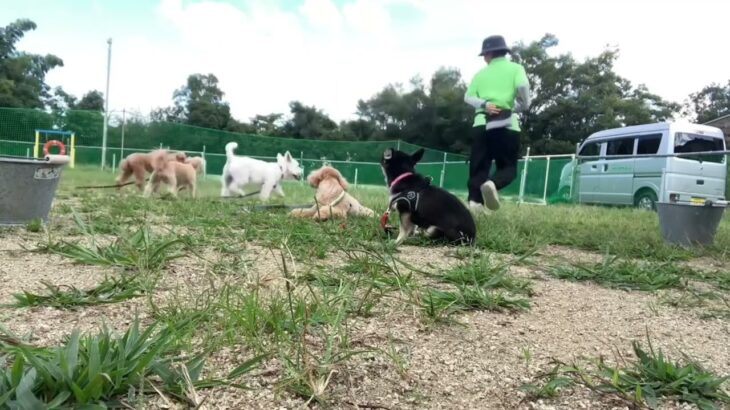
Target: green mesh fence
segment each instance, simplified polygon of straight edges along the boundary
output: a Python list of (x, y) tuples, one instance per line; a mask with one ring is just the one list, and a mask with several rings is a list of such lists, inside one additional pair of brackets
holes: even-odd
[[(150, 121), (128, 116), (123, 123), (117, 112), (110, 121), (107, 134), (106, 164), (116, 165), (125, 157), (134, 152), (143, 152), (162, 147), (184, 151), (190, 155), (203, 155), (207, 161), (206, 173), (219, 176), (225, 163), (225, 144), (233, 141), (239, 143), (235, 153), (272, 161), (278, 153), (288, 151), (300, 161), (306, 173), (327, 163), (336, 167), (352, 184), (385, 186), (379, 161), (385, 148), (397, 148), (410, 153), (422, 147), (425, 153), (417, 171), (433, 178), (433, 183), (465, 197), (469, 168), (467, 156), (430, 149), (401, 141), (329, 141), (296, 139), (244, 134), (195, 127), (182, 124)], [(100, 165), (104, 115), (98, 112), (80, 111), (67, 111), (61, 116), (38, 110), (0, 108), (0, 155), (32, 156), (36, 129), (51, 129), (73, 131), (76, 137), (76, 163), (82, 165)], [(545, 203), (560, 202), (561, 172), (570, 159), (529, 158), (526, 176), (522, 177), (526, 161), (520, 160), (517, 179), (502, 191), (502, 195), (527, 202)]]

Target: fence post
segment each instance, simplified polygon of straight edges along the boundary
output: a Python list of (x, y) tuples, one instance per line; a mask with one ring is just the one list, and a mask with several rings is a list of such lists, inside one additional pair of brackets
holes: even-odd
[(122, 114), (122, 123), (121, 138), (121, 142), (120, 159), (124, 158), (124, 142), (126, 123), (126, 111), (127, 110), (123, 109)]
[(397, 141), (397, 150), (400, 150), (401, 142), (401, 141), (399, 138)]
[(26, 158), (30, 158), (30, 148), (27, 148), (26, 151)]
[(549, 176), (550, 166), (550, 162), (551, 156), (547, 156), (547, 161), (545, 175), (545, 179), (543, 197), (543, 201), (546, 205), (547, 203), (546, 198), (547, 188), (549, 180), (548, 181)]
[(38, 130), (36, 130), (35, 133), (35, 142), (33, 152), (33, 156), (34, 158), (38, 158), (39, 154), (39, 148), (40, 138), (40, 134)]
[(201, 156), (204, 162), (203, 171), (203, 178), (204, 180), (207, 179), (207, 162), (205, 159), (206, 147), (207, 146), (203, 145), (203, 150), (201, 154)]
[(576, 155), (572, 153), (571, 158), (571, 162), (573, 166), (572, 168), (571, 177), (571, 182), (569, 188), (569, 197), (571, 203), (573, 200), (573, 186), (574, 188), (576, 178), (575, 178), (577, 167)]
[(519, 192), (518, 203), (523, 203), (525, 184), (526, 182), (527, 170), (529, 162), (530, 147), (528, 145), (526, 152), (521, 178)]
[(113, 173), (116, 168), (116, 155), (114, 152), (112, 155), (112, 166), (111, 170)]
[(304, 155), (303, 156), (303, 151), (300, 151), (300, 166), (302, 170), (302, 176), (300, 179), (300, 185), (304, 185), (305, 177), (305, 171), (303, 159)]
[(445, 170), (447, 157), (447, 153), (445, 151), (443, 157), (442, 168), (440, 178), (440, 183), (439, 185), (442, 189), (445, 177)]
[(354, 185), (356, 188), (358, 184), (358, 168), (355, 168)]

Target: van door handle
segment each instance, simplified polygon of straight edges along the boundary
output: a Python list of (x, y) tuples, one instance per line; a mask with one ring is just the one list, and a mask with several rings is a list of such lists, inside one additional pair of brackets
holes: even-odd
[(604, 164), (603, 166), (603, 170), (604, 172), (608, 170), (608, 164)]
[(704, 185), (704, 180), (700, 179), (698, 179), (697, 181), (696, 179), (696, 184), (699, 185)]
[(595, 170), (596, 168), (597, 170), (597, 165), (592, 165), (591, 168)]

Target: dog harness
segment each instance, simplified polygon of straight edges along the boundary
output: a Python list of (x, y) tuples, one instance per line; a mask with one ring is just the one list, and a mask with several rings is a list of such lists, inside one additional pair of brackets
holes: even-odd
[[(420, 191), (409, 190), (401, 192), (396, 195), (391, 197), (388, 208), (383, 215), (380, 222), (383, 229), (388, 232), (393, 228), (389, 223), (389, 215), (395, 204), (401, 203), (405, 203), (408, 208), (408, 211), (412, 213), (417, 212), (418, 206), (420, 199)], [(406, 177), (413, 175), (414, 174), (409, 172), (401, 175), (391, 182), (390, 187), (391, 193), (396, 184)], [(431, 180), (427, 178), (429, 184)]]
[(344, 198), (346, 194), (346, 191), (343, 190), (339, 196), (331, 203), (327, 205), (325, 205), (323, 206), (333, 207), (339, 204)]

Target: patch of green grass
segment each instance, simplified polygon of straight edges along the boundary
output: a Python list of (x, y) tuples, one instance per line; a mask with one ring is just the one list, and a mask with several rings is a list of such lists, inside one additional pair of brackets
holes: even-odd
[(158, 329), (154, 324), (141, 331), (139, 324), (136, 320), (123, 336), (114, 335), (107, 329), (96, 335), (81, 336), (78, 331), (74, 331), (64, 345), (56, 348), (33, 348), (21, 345), (15, 346), (0, 345), (0, 407), (29, 409), (73, 407), (102, 408), (121, 405), (120, 398), (135, 388), (138, 395), (160, 391), (194, 406), (200, 405), (192, 401), (186, 394), (191, 389), (227, 384), (255, 366), (261, 359), (245, 363), (223, 380), (200, 380), (204, 360), (199, 356), (187, 359), (172, 356), (179, 329), (190, 325), (183, 323)]
[(153, 271), (161, 269), (174, 259), (184, 256), (186, 255), (179, 250), (188, 244), (182, 237), (161, 237), (152, 234), (148, 226), (143, 226), (134, 232), (122, 232), (115, 240), (108, 244), (99, 244), (87, 225), (77, 219), (77, 223), (90, 241), (90, 246), (86, 246), (79, 243), (72, 243), (67, 241), (51, 242), (44, 246), (43, 250), (72, 259), (81, 264), (122, 267), (139, 271)]
[(502, 289), (513, 294), (533, 295), (532, 283), (528, 280), (515, 277), (508, 272), (510, 264), (493, 262), (493, 257), (487, 256), (482, 257), (456, 267), (448, 271), (441, 275), (435, 275), (439, 280), (459, 286), (471, 286), (489, 289)]
[(26, 230), (30, 232), (35, 232), (33, 233), (41, 232), (43, 229), (43, 222), (40, 218), (36, 218), (26, 223)]
[(84, 290), (71, 286), (57, 286), (45, 281), (40, 281), (47, 289), (47, 294), (37, 294), (26, 291), (12, 295), (16, 301), (12, 306), (19, 307), (48, 306), (60, 309), (73, 309), (84, 306), (115, 303), (144, 295), (148, 290), (148, 286), (142, 283), (138, 275), (130, 275), (119, 278), (107, 277), (98, 285), (90, 289)]
[(421, 296), (422, 308), (428, 317), (435, 319), (458, 312), (478, 310), (484, 310), (501, 312), (504, 311), (519, 311), (529, 309), (530, 305), (529, 299), (523, 297), (515, 296), (505, 292), (489, 290), (480, 287), (460, 286), (454, 291), (447, 291), (435, 289), (427, 289)]
[(588, 367), (569, 365), (555, 360), (556, 367), (552, 371), (537, 377), (545, 382), (541, 384), (530, 383), (522, 386), (523, 390), (529, 393), (531, 399), (542, 397), (554, 397), (560, 389), (576, 384), (590, 389), (602, 395), (611, 395), (633, 405), (643, 405), (655, 409), (660, 403), (660, 399), (694, 404), (701, 410), (714, 410), (730, 403), (730, 396), (723, 388), (730, 376), (721, 377), (706, 369), (695, 361), (684, 355), (684, 362), (672, 361), (660, 351), (655, 351), (649, 339), (647, 352), (638, 342), (632, 342), (634, 360), (630, 362), (622, 360), (620, 365), (610, 365), (603, 358), (591, 361), (592, 366)]
[(671, 288), (684, 288), (686, 284), (686, 278), (692, 275), (692, 270), (670, 263), (647, 262), (643, 263), (623, 260), (617, 257), (606, 257), (603, 262), (592, 264), (575, 263), (568, 267), (562, 266), (553, 268), (548, 272), (557, 278), (575, 281), (588, 281), (609, 287), (627, 290), (654, 291)]

